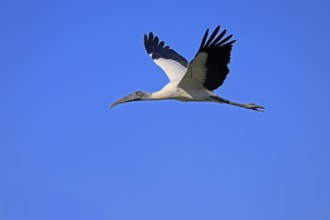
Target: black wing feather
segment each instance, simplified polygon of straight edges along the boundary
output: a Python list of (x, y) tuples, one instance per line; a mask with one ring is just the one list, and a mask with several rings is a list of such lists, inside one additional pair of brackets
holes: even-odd
[(222, 31), (220, 35), (214, 40), (213, 45), (217, 44), (216, 43), (217, 41), (218, 43), (220, 39), (221, 40), (224, 35), (226, 34), (226, 30)]
[(204, 47), (203, 46), (205, 43), (208, 35), (209, 29), (207, 29), (202, 40), (199, 50), (200, 50)]
[(232, 48), (232, 44), (236, 41), (235, 40), (228, 42), (232, 35), (230, 35), (222, 40), (221, 41), (222, 37), (226, 34), (226, 30), (222, 31), (222, 32), (217, 38), (216, 35), (221, 27), (219, 25), (214, 31), (210, 37), (206, 44), (205, 43), (207, 38), (208, 32), (208, 28), (203, 38), (202, 43), (198, 52), (196, 56), (201, 52), (207, 53), (207, 59), (205, 64), (206, 68), (206, 75), (203, 86), (211, 91), (216, 89), (222, 85), (226, 77), (229, 72), (228, 64), (230, 61), (230, 56)]
[(222, 45), (230, 39), (231, 39), (232, 35), (227, 36), (225, 39), (224, 39), (217, 43), (216, 46), (221, 45)]
[(168, 46), (165, 46), (165, 44), (163, 41), (159, 42), (159, 38), (156, 36), (155, 38), (152, 32), (150, 32), (149, 35), (150, 36), (144, 35), (144, 42), (145, 48), (148, 54), (152, 54), (152, 59), (157, 59), (161, 58), (166, 59), (171, 59), (176, 61), (182, 65), (182, 66), (187, 67), (188, 65), (188, 61), (183, 57), (175, 51)]
[(214, 31), (207, 42), (204, 47), (209, 47), (210, 44), (213, 40), (218, 32), (220, 28), (220, 26), (218, 26)]

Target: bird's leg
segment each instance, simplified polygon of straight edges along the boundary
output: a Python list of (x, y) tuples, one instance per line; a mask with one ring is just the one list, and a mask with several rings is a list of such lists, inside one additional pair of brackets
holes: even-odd
[(264, 107), (256, 104), (255, 103), (243, 104), (230, 101), (227, 103), (225, 104), (228, 104), (236, 106), (245, 108), (253, 110), (260, 112), (264, 112)]
[(229, 104), (232, 105), (248, 109), (254, 110), (260, 112), (264, 112), (264, 107), (256, 104), (254, 103), (244, 104), (230, 101), (221, 97), (217, 96), (212, 96), (210, 97), (221, 103)]

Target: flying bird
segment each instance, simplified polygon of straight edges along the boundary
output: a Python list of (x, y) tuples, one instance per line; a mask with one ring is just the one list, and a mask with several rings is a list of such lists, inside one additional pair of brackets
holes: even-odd
[(194, 58), (190, 63), (183, 57), (167, 45), (151, 32), (147, 35), (144, 35), (144, 45), (148, 54), (153, 60), (167, 75), (169, 81), (161, 90), (151, 93), (141, 91), (137, 91), (114, 102), (111, 107), (124, 103), (133, 101), (156, 100), (164, 100), (169, 99), (187, 102), (212, 102), (232, 105), (258, 111), (263, 111), (264, 107), (253, 103), (243, 104), (231, 101), (214, 94), (214, 90), (221, 86), (229, 72), (228, 65), (230, 61), (230, 56), (234, 40), (229, 41), (233, 35), (225, 36), (227, 30), (223, 30), (219, 35), (220, 26), (217, 26), (208, 39), (209, 29), (207, 29), (205, 33), (197, 53)]

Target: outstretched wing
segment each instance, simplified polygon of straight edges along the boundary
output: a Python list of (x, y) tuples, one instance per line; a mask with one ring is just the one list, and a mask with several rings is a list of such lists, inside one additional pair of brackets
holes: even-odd
[(186, 73), (182, 80), (180, 82), (181, 85), (186, 84), (195, 84), (197, 83), (203, 85), (203, 87), (211, 91), (215, 90), (222, 85), (226, 77), (229, 72), (228, 64), (230, 61), (230, 57), (232, 45), (236, 40), (229, 41), (232, 35), (223, 38), (226, 33), (226, 30), (224, 30), (218, 35), (217, 35), (220, 29), (220, 26), (218, 26), (207, 40), (208, 36), (209, 28), (205, 33), (199, 49), (194, 59), (190, 63)]
[(149, 35), (144, 35), (144, 43), (146, 51), (153, 60), (166, 74), (170, 81), (181, 80), (185, 73), (187, 69), (188, 63), (186, 59), (180, 55), (175, 51), (168, 46), (165, 46), (165, 43), (163, 41), (159, 42), (159, 38), (158, 37), (153, 35), (153, 33), (149, 33)]

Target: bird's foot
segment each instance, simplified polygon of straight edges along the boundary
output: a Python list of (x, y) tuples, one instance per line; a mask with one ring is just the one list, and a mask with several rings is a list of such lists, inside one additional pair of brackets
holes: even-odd
[(263, 106), (257, 105), (254, 103), (250, 103), (246, 105), (246, 108), (249, 109), (254, 110), (260, 112), (264, 112), (264, 108), (265, 109)]

